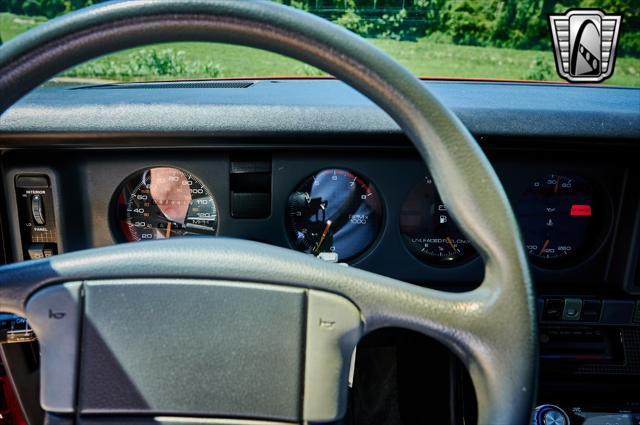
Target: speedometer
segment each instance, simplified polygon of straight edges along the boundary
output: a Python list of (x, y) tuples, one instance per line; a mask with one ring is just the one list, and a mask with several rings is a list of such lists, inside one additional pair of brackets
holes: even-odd
[(117, 199), (117, 214), (120, 228), (127, 241), (135, 241), (157, 239), (168, 239), (175, 236), (208, 235), (216, 235), (218, 215), (215, 201), (209, 190), (199, 179), (188, 172), (177, 168), (167, 167), (155, 167), (140, 171), (131, 176), (123, 183)]

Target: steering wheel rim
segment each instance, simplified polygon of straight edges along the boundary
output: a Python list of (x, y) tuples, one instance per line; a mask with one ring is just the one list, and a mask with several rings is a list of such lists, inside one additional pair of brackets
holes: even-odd
[[(234, 278), (242, 282), (269, 269), (271, 283), (319, 288), (347, 296), (363, 313), (365, 333), (386, 326), (404, 327), (430, 335), (453, 349), (469, 370), (477, 394), (479, 423), (524, 423), (529, 420), (535, 393), (535, 380), (537, 363), (535, 306), (528, 266), (515, 218), (499, 180), (481, 149), (457, 117), (436, 99), (423, 84), (401, 65), (361, 38), (325, 20), (288, 7), (264, 1), (192, 0), (158, 1), (146, 0), (103, 3), (53, 20), (6, 43), (0, 50), (0, 114), (36, 86), (63, 70), (97, 56), (137, 45), (179, 40), (224, 42), (270, 50), (311, 64), (339, 78), (375, 102), (393, 118), (412, 141), (426, 163), (452, 216), (485, 260), (485, 279), (478, 289), (458, 295), (417, 287), (360, 271), (316, 263), (300, 254), (248, 241), (171, 241), (171, 257), (196, 253), (204, 259), (214, 255), (225, 258), (226, 267), (190, 264), (189, 274), (211, 278)], [(0, 310), (23, 314), (28, 297), (43, 285), (70, 280), (138, 276), (169, 277), (173, 273), (156, 260), (166, 258), (167, 242), (112, 247), (67, 254), (49, 259), (0, 267)], [(157, 264), (156, 272), (115, 271), (106, 264), (115, 258), (129, 261), (128, 265)], [(334, 278), (306, 282), (301, 272), (323, 273)], [(254, 254), (253, 266), (244, 269), (247, 249)], [(286, 266), (292, 262), (306, 266), (294, 273)]]

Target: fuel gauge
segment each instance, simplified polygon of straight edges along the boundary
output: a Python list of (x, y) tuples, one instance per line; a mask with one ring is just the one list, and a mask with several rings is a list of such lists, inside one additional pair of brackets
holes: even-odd
[(425, 176), (423, 180), (412, 189), (402, 206), (400, 218), (400, 230), (405, 243), (411, 252), (424, 262), (438, 263), (442, 264), (456, 262), (473, 255), (474, 251), (469, 241), (462, 233), (449, 214), (438, 193), (433, 180), (430, 176)]

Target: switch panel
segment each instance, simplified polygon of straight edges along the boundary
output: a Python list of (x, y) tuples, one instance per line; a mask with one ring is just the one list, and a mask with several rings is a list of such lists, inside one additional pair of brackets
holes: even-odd
[(543, 310), (539, 319), (542, 323), (557, 322), (562, 322), (597, 323), (603, 325), (619, 325), (636, 326), (640, 325), (640, 301), (608, 299), (602, 299), (571, 297), (553, 297), (542, 299), (538, 299), (538, 308)]
[(22, 249), (24, 259), (42, 259), (58, 253), (59, 246), (51, 186), (47, 175), (16, 175), (15, 182)]

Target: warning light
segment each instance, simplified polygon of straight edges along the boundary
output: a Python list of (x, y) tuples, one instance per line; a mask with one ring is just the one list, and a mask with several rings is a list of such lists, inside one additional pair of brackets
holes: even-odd
[(570, 215), (574, 217), (581, 216), (592, 216), (592, 210), (591, 205), (585, 205), (575, 204), (571, 206)]

